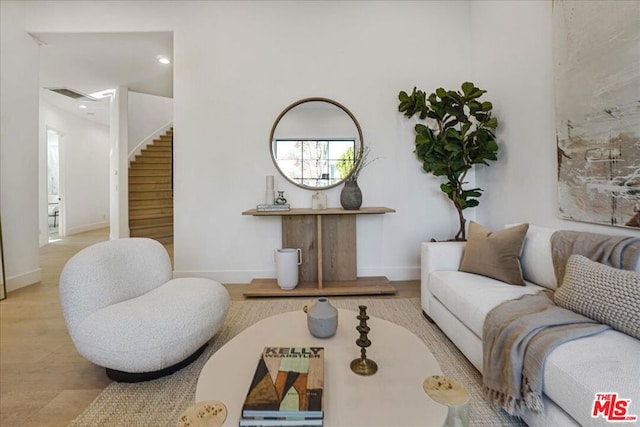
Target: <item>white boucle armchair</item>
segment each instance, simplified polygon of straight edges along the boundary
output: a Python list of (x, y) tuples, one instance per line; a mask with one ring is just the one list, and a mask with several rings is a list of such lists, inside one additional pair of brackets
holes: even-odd
[(226, 288), (216, 281), (200, 278), (183, 278), (173, 279), (170, 259), (163, 245), (153, 239), (131, 238), (98, 243), (82, 250), (71, 258), (65, 265), (60, 278), (59, 294), (64, 318), (74, 345), (82, 356), (99, 366), (105, 367), (109, 377), (117, 381), (132, 382), (144, 381), (170, 374), (189, 364), (201, 354), (208, 342), (222, 326), (228, 310), (230, 298)]

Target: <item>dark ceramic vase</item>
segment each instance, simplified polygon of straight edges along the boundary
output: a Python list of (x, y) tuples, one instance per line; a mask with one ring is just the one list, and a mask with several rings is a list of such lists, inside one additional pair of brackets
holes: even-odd
[(342, 207), (346, 210), (356, 210), (360, 208), (362, 204), (362, 193), (356, 181), (350, 180), (346, 180), (340, 195), (340, 200)]

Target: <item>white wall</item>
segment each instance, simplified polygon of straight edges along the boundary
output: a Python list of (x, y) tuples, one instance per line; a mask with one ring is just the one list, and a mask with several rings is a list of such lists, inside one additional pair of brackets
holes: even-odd
[(150, 136), (154, 135), (156, 131), (173, 121), (173, 99), (169, 98), (138, 93), (129, 91), (128, 96), (128, 155), (130, 156), (140, 143)]
[[(175, 268), (185, 273), (209, 274), (224, 281), (246, 281), (253, 277), (274, 277), (273, 249), (280, 246), (280, 220), (240, 216), (240, 212), (253, 207), (263, 199), (265, 175), (277, 175), (268, 152), (270, 127), (280, 111), (295, 100), (316, 95), (335, 99), (351, 110), (362, 126), (365, 144), (371, 146), (372, 156), (385, 157), (361, 173), (360, 184), (364, 194), (364, 205), (396, 207), (398, 213), (358, 218), (358, 273), (362, 275), (385, 274), (393, 279), (418, 278), (419, 243), (429, 237), (447, 238), (452, 231), (447, 205), (412, 155), (413, 126), (397, 113), (397, 91), (418, 85), (429, 86), (459, 82), (465, 73), (463, 57), (456, 52), (465, 50), (469, 35), (465, 27), (450, 33), (449, 28), (467, 20), (468, 4), (455, 2), (277, 2), (237, 2), (200, 4), (188, 27), (177, 30), (174, 39), (175, 58), (176, 200)], [(285, 195), (293, 207), (311, 207), (311, 191), (299, 189), (277, 176), (276, 189), (285, 190)], [(339, 206), (340, 187), (327, 191), (329, 206)], [(447, 38), (425, 37), (415, 28), (423, 28), (433, 34), (447, 34)], [(243, 22), (243, 31), (237, 31), (238, 22)]]
[(478, 221), (496, 229), (507, 223), (527, 222), (559, 229), (571, 229), (613, 234), (640, 235), (640, 230), (611, 227), (563, 220), (558, 217), (557, 174), (552, 32), (552, 3), (537, 1), (484, 1), (471, 3), (472, 47), (475, 83), (489, 92), (485, 96), (494, 103), (494, 112), (500, 121), (497, 137), (500, 148), (499, 160), (489, 168), (477, 168), (478, 185), (485, 190), (477, 213)]
[(9, 291), (39, 281), (41, 276), (39, 264), (38, 225), (38, 80), (39, 60), (37, 44), (24, 32), (25, 22), (24, 2), (1, 1), (0, 6), (0, 188), (0, 204), (7, 285)]
[[(90, 230), (109, 226), (109, 127), (74, 115), (43, 101), (41, 105), (41, 149), (46, 153), (46, 129), (51, 128), (63, 134), (61, 141), (63, 153), (61, 179), (64, 183), (66, 234), (70, 235)], [(46, 204), (46, 180), (40, 183), (44, 188), (45, 199), (41, 201), (41, 231), (40, 242), (47, 239)], [(46, 162), (42, 166), (41, 177), (46, 177)]]
[(109, 159), (110, 176), (109, 180), (110, 210), (110, 240), (130, 237), (128, 209), (129, 211), (128, 196), (128, 170), (129, 166), (128, 155), (128, 88), (118, 85), (112, 97), (110, 107), (110, 142)]
[[(467, 26), (469, 7), (466, 2), (158, 2), (153, 4), (98, 2), (29, 2), (29, 31), (174, 31), (175, 223), (175, 267), (181, 273), (208, 275), (224, 281), (246, 282), (253, 277), (274, 275), (273, 248), (280, 246), (280, 224), (277, 218), (254, 218), (240, 215), (263, 199), (265, 175), (278, 175), (267, 150), (270, 127), (281, 110), (297, 99), (313, 96), (331, 97), (351, 109), (363, 128), (365, 144), (371, 146), (372, 155), (385, 157), (363, 172), (360, 180), (365, 205), (396, 207), (396, 214), (358, 218), (358, 259), (360, 275), (387, 274), (391, 279), (418, 278), (419, 242), (429, 238), (448, 238), (456, 231), (455, 212), (414, 157), (412, 124), (397, 113), (397, 93), (417, 85), (424, 87), (459, 85), (470, 73), (464, 53), (471, 35)], [(298, 189), (279, 177), (277, 185), (295, 207), (309, 207), (312, 192)], [(328, 191), (329, 205), (338, 206), (339, 188)], [(99, 12), (101, 20), (90, 19)]]
[[(478, 182), (486, 191), (476, 212), (465, 214), (495, 228), (512, 221), (528, 221), (550, 226), (629, 233), (625, 230), (560, 221), (556, 215), (555, 160), (550, 25), (551, 2), (345, 2), (28, 2), (28, 30), (47, 32), (102, 31), (174, 31), (175, 223), (175, 266), (178, 273), (206, 275), (229, 283), (274, 274), (272, 250), (280, 244), (280, 224), (278, 218), (258, 218), (239, 215), (263, 199), (265, 175), (278, 175), (268, 153), (270, 126), (282, 109), (297, 99), (313, 96), (330, 97), (347, 106), (359, 120), (373, 157), (385, 157), (364, 170), (360, 179), (365, 205), (394, 207), (398, 213), (358, 218), (358, 262), (360, 275), (385, 274), (392, 279), (418, 278), (419, 243), (429, 238), (447, 239), (457, 231), (455, 211), (439, 190), (437, 179), (423, 173), (413, 153), (413, 125), (397, 112), (397, 92), (418, 86), (424, 90), (457, 86), (469, 79), (487, 90), (502, 124), (497, 135), (501, 146), (500, 161), (489, 168), (478, 169)], [(312, 192), (296, 188), (278, 176), (276, 188), (284, 191), (294, 207), (310, 207)], [(327, 192), (330, 206), (338, 206), (340, 187)]]

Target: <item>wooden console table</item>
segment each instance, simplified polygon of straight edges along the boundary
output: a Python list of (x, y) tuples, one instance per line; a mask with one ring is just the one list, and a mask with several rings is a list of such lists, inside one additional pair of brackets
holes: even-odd
[(369, 214), (382, 214), (396, 212), (388, 207), (365, 207), (358, 210), (345, 210), (341, 208), (331, 208), (318, 210), (308, 209), (292, 209), (288, 211), (259, 211), (252, 209), (241, 213), (245, 215), (260, 216), (280, 216), (282, 223), (282, 247), (301, 248), (303, 261), (299, 271), (300, 283), (294, 290), (281, 290), (274, 279), (253, 279), (243, 294), (248, 297), (269, 296), (293, 296), (395, 294), (397, 290), (385, 276), (365, 277), (357, 277), (356, 244), (356, 215)]

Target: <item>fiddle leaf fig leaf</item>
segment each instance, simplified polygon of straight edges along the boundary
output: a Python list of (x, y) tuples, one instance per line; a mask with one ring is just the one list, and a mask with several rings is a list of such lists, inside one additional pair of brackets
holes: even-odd
[(444, 147), (447, 151), (454, 152), (458, 152), (461, 150), (459, 146), (455, 144), (449, 143), (447, 145), (446, 143)]
[(493, 129), (497, 128), (498, 124), (498, 122), (497, 118), (493, 117), (490, 118), (490, 119), (484, 122), (484, 126)]
[(465, 96), (469, 96), (470, 93), (475, 89), (475, 85), (473, 83), (469, 82), (464, 82), (461, 86), (462, 91)]
[(453, 189), (445, 183), (442, 183), (440, 187), (441, 191), (447, 194), (451, 194), (453, 191)]

